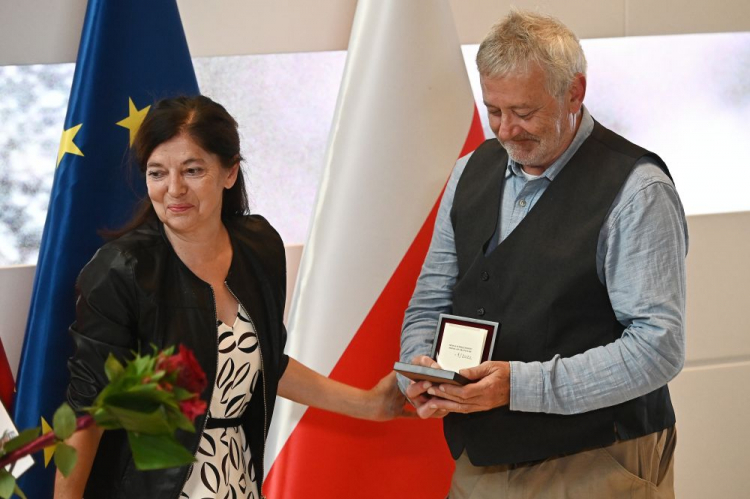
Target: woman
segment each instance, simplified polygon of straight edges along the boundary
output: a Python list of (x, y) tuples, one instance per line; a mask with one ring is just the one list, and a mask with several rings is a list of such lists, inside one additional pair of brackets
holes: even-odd
[(224, 108), (204, 96), (163, 100), (154, 106), (142, 124), (133, 146), (135, 158), (146, 178), (148, 197), (138, 215), (116, 239), (103, 246), (80, 273), (76, 321), (71, 328), (76, 350), (69, 362), (71, 377), (67, 398), (74, 410), (90, 405), (107, 380), (102, 367), (109, 352), (125, 358), (129, 352), (153, 344), (160, 348), (180, 343), (193, 350), (210, 383), (201, 397), (209, 406), (207, 415), (196, 418), (196, 434), (179, 432), (178, 439), (197, 456), (195, 465), (165, 470), (142, 472), (134, 468), (124, 431), (106, 432), (93, 428), (75, 434), (69, 441), (79, 452), (78, 464), (67, 480), (57, 473), (55, 498), (80, 498), (85, 491), (86, 499), (128, 497), (148, 498), (261, 497), (265, 440), (277, 394), (301, 403), (367, 419), (388, 419), (400, 415), (404, 403), (390, 374), (369, 392), (343, 385), (315, 373), (282, 353), (287, 335), (282, 323), (286, 274), (284, 249), (280, 237), (262, 216), (248, 215), (237, 124)]

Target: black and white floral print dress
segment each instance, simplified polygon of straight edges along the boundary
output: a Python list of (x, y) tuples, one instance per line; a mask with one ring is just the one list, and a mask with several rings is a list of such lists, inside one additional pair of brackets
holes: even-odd
[[(241, 426), (225, 428), (214, 428), (204, 430), (195, 462), (180, 496), (181, 499), (229, 498), (258, 499), (257, 480), (251, 461), (251, 453), (248, 441)], [(261, 366), (257, 335), (246, 311), (240, 305), (235, 323), (230, 326), (219, 321), (217, 325), (218, 333), (218, 366), (214, 389), (209, 409), (210, 417), (224, 419), (240, 417), (249, 403), (256, 386)]]

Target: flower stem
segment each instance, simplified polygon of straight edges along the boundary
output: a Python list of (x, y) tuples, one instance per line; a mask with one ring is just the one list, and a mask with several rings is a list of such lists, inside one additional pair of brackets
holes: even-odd
[[(0, 469), (10, 464), (14, 463), (24, 457), (39, 451), (45, 448), (56, 444), (60, 441), (55, 435), (54, 431), (50, 431), (1, 458), (0, 459)], [(78, 418), (76, 422), (76, 431), (87, 428), (94, 424), (94, 419), (92, 415), (87, 414)]]

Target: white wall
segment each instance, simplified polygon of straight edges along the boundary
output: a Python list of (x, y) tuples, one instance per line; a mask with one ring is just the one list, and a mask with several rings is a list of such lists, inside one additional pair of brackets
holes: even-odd
[(746, 451), (750, 438), (750, 426), (747, 422), (750, 406), (750, 327), (747, 318), (750, 302), (747, 285), (750, 281), (750, 212), (689, 217), (690, 248), (687, 263), (688, 295), (687, 318), (687, 361), (684, 370), (670, 385), (677, 418), (678, 440), (676, 462), (676, 493), (680, 499), (741, 498), (750, 496), (750, 460)]
[(16, 377), (18, 364), (20, 357), (30, 302), (35, 269), (35, 265), (20, 265), (9, 267), (0, 267), (0, 337), (14, 377)]
[[(346, 50), (357, 0), (178, 0), (191, 52), (194, 57), (262, 53)], [(750, 3), (746, 0), (610, 0), (595, 1), (585, 0), (544, 1), (522, 0), (450, 0), (462, 44), (478, 43), (494, 21), (506, 13), (512, 4), (522, 8), (536, 8), (559, 17), (582, 38), (612, 37), (684, 33), (750, 31)], [(0, 65), (73, 62), (76, 57), (86, 0), (1, 0), (0, 5)]]
[[(750, 459), (744, 449), (750, 441), (750, 427), (745, 420), (750, 411), (750, 327), (746, 318), (750, 303), (746, 282), (750, 282), (750, 212), (690, 217), (691, 246), (688, 261), (688, 359), (685, 369), (671, 385), (678, 421), (677, 496), (684, 499), (747, 497), (750, 487)], [(215, 0), (179, 0), (179, 5), (193, 56), (346, 49), (356, 0)], [(746, 0), (627, 0), (592, 2), (588, 0), (541, 1), (513, 1), (519, 8), (540, 5), (543, 10), (559, 17), (583, 38), (750, 30), (750, 3)], [(75, 60), (86, 0), (7, 0), (0, 2), (0, 65), (67, 62)], [(0, 334), (15, 373), (33, 278), (33, 267), (0, 268)], [(462, 43), (477, 43), (491, 24), (507, 11), (511, 2), (487, 0), (451, 0)], [(290, 251), (290, 282), (299, 257), (299, 247)]]

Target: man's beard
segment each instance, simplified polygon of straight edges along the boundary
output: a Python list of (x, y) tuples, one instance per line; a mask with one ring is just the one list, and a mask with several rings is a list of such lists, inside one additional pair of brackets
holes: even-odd
[[(538, 136), (524, 132), (518, 135), (511, 140), (507, 141), (499, 141), (513, 161), (522, 165), (534, 167), (541, 166), (550, 166), (547, 163), (556, 159), (548, 157), (556, 152), (564, 138), (564, 131), (567, 120), (571, 131), (575, 124), (575, 115), (570, 115), (568, 119), (565, 119), (566, 113), (561, 109), (559, 115), (552, 126), (548, 130), (544, 130), (542, 135)], [(534, 145), (531, 150), (526, 150), (530, 142), (524, 142), (525, 146), (515, 141), (532, 141)]]
[[(548, 141), (536, 136), (529, 134), (523, 134), (508, 141), (500, 141), (501, 145), (505, 148), (510, 158), (515, 162), (524, 165), (535, 166), (535, 163), (540, 163), (547, 152), (547, 147)], [(533, 142), (535, 145), (531, 150), (527, 150), (529, 142)], [(517, 141), (526, 141), (523, 145), (515, 143)]]

